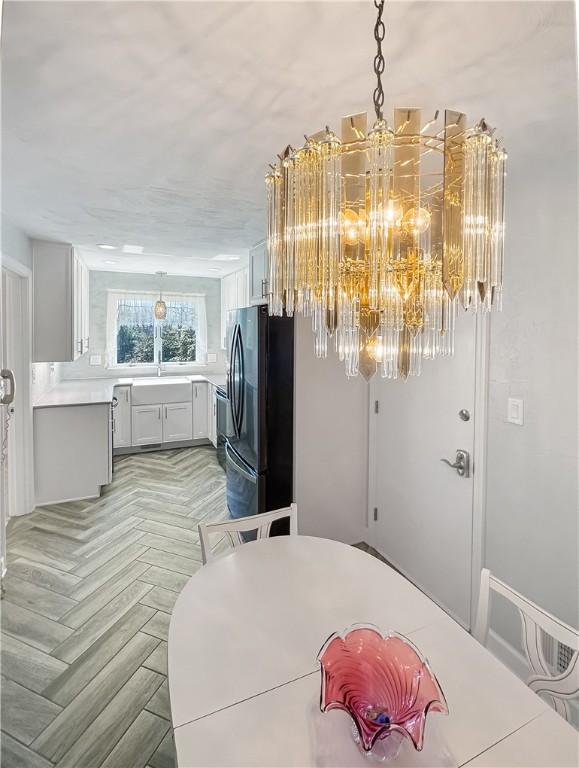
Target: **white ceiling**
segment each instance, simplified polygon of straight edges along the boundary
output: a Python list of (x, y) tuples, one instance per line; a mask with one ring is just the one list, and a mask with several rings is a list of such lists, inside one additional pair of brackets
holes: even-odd
[[(121, 270), (220, 275), (244, 262), (210, 262), (216, 254), (246, 255), (248, 247), (265, 236), (264, 176), (269, 161), (288, 143), (300, 145), (303, 133), (312, 133), (328, 123), (338, 129), (340, 116), (366, 109), (371, 105), (374, 9), (371, 0), (362, 3), (272, 2), (5, 2), (3, 24), (3, 206), (8, 217), (32, 236), (65, 240), (81, 247), (91, 267)], [(482, 116), (499, 129), (515, 162), (537, 150), (539, 133), (557, 124), (559, 143), (574, 142), (577, 106), (575, 96), (574, 16), (573, 2), (415, 2), (386, 2), (387, 45), (386, 108), (421, 106), (428, 114), (446, 107), (466, 111), (473, 122)], [(144, 257), (101, 251), (97, 243), (144, 245)]]

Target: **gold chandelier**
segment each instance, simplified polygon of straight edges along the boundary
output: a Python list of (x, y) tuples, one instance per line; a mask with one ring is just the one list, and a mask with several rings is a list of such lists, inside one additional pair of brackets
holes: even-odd
[(348, 376), (380, 374), (388, 379), (420, 374), (422, 359), (453, 355), (455, 319), (459, 308), (484, 312), (501, 305), (504, 241), (504, 185), (506, 153), (484, 119), (468, 129), (465, 114), (449, 110), (423, 124), (420, 109), (395, 109), (392, 129), (383, 118), (382, 108), (384, 99), (381, 78), (385, 67), (381, 47), (385, 32), (382, 16), (384, 0), (373, 0), (378, 12), (374, 33), (378, 48), (373, 67), (378, 81), (373, 98), (377, 120), (369, 132), (366, 112), (342, 118), (340, 138), (328, 128), (307, 138), (300, 150), (287, 147), (266, 177), (268, 201), (269, 313), (275, 315), (301, 313), (312, 318), (316, 356), (325, 358), (331, 338)]

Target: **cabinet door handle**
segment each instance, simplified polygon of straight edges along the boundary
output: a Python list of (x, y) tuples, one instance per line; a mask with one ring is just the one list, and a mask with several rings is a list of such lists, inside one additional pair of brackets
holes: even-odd
[(161, 408), (160, 406), (157, 410), (158, 414), (158, 418), (160, 421), (161, 417)]
[(169, 407), (165, 406), (165, 419), (169, 418), (168, 417), (168, 408)]
[(268, 280), (264, 278), (264, 279), (261, 280), (261, 298), (265, 298), (267, 293), (266, 288)]

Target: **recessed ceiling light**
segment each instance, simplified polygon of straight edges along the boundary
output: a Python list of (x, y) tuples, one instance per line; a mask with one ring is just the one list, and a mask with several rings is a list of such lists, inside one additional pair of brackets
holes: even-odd
[(98, 247), (105, 250), (116, 250), (117, 248), (117, 246), (108, 244), (98, 244)]
[(117, 261), (111, 260), (105, 260), (104, 263), (108, 265), (114, 265), (118, 263)]
[(208, 271), (214, 273), (220, 273), (221, 271), (220, 269), (216, 268), (209, 268)]
[(218, 261), (231, 261), (240, 260), (241, 257), (239, 255), (235, 255), (219, 254), (221, 255), (216, 255), (213, 259), (213, 260)]
[(138, 255), (142, 254), (144, 250), (144, 246), (124, 244), (123, 248), (123, 252), (129, 254), (133, 254)]

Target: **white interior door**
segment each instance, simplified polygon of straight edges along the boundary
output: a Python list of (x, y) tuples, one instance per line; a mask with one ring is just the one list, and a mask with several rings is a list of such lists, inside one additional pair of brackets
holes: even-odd
[[(468, 628), (470, 624), (473, 523), (473, 464), (475, 387), (475, 317), (461, 313), (457, 319), (455, 357), (422, 362), (422, 375), (403, 381), (374, 378), (371, 387), (371, 441), (373, 448), (370, 508), (377, 508), (377, 520), (370, 524), (370, 542), (392, 564), (464, 626)], [(458, 449), (468, 452), (471, 464), (470, 477), (463, 477), (440, 460), (445, 458), (454, 463)], [(471, 418), (465, 422), (458, 413), (463, 409), (469, 412)], [(376, 399), (379, 403), (378, 413), (374, 413)]]

